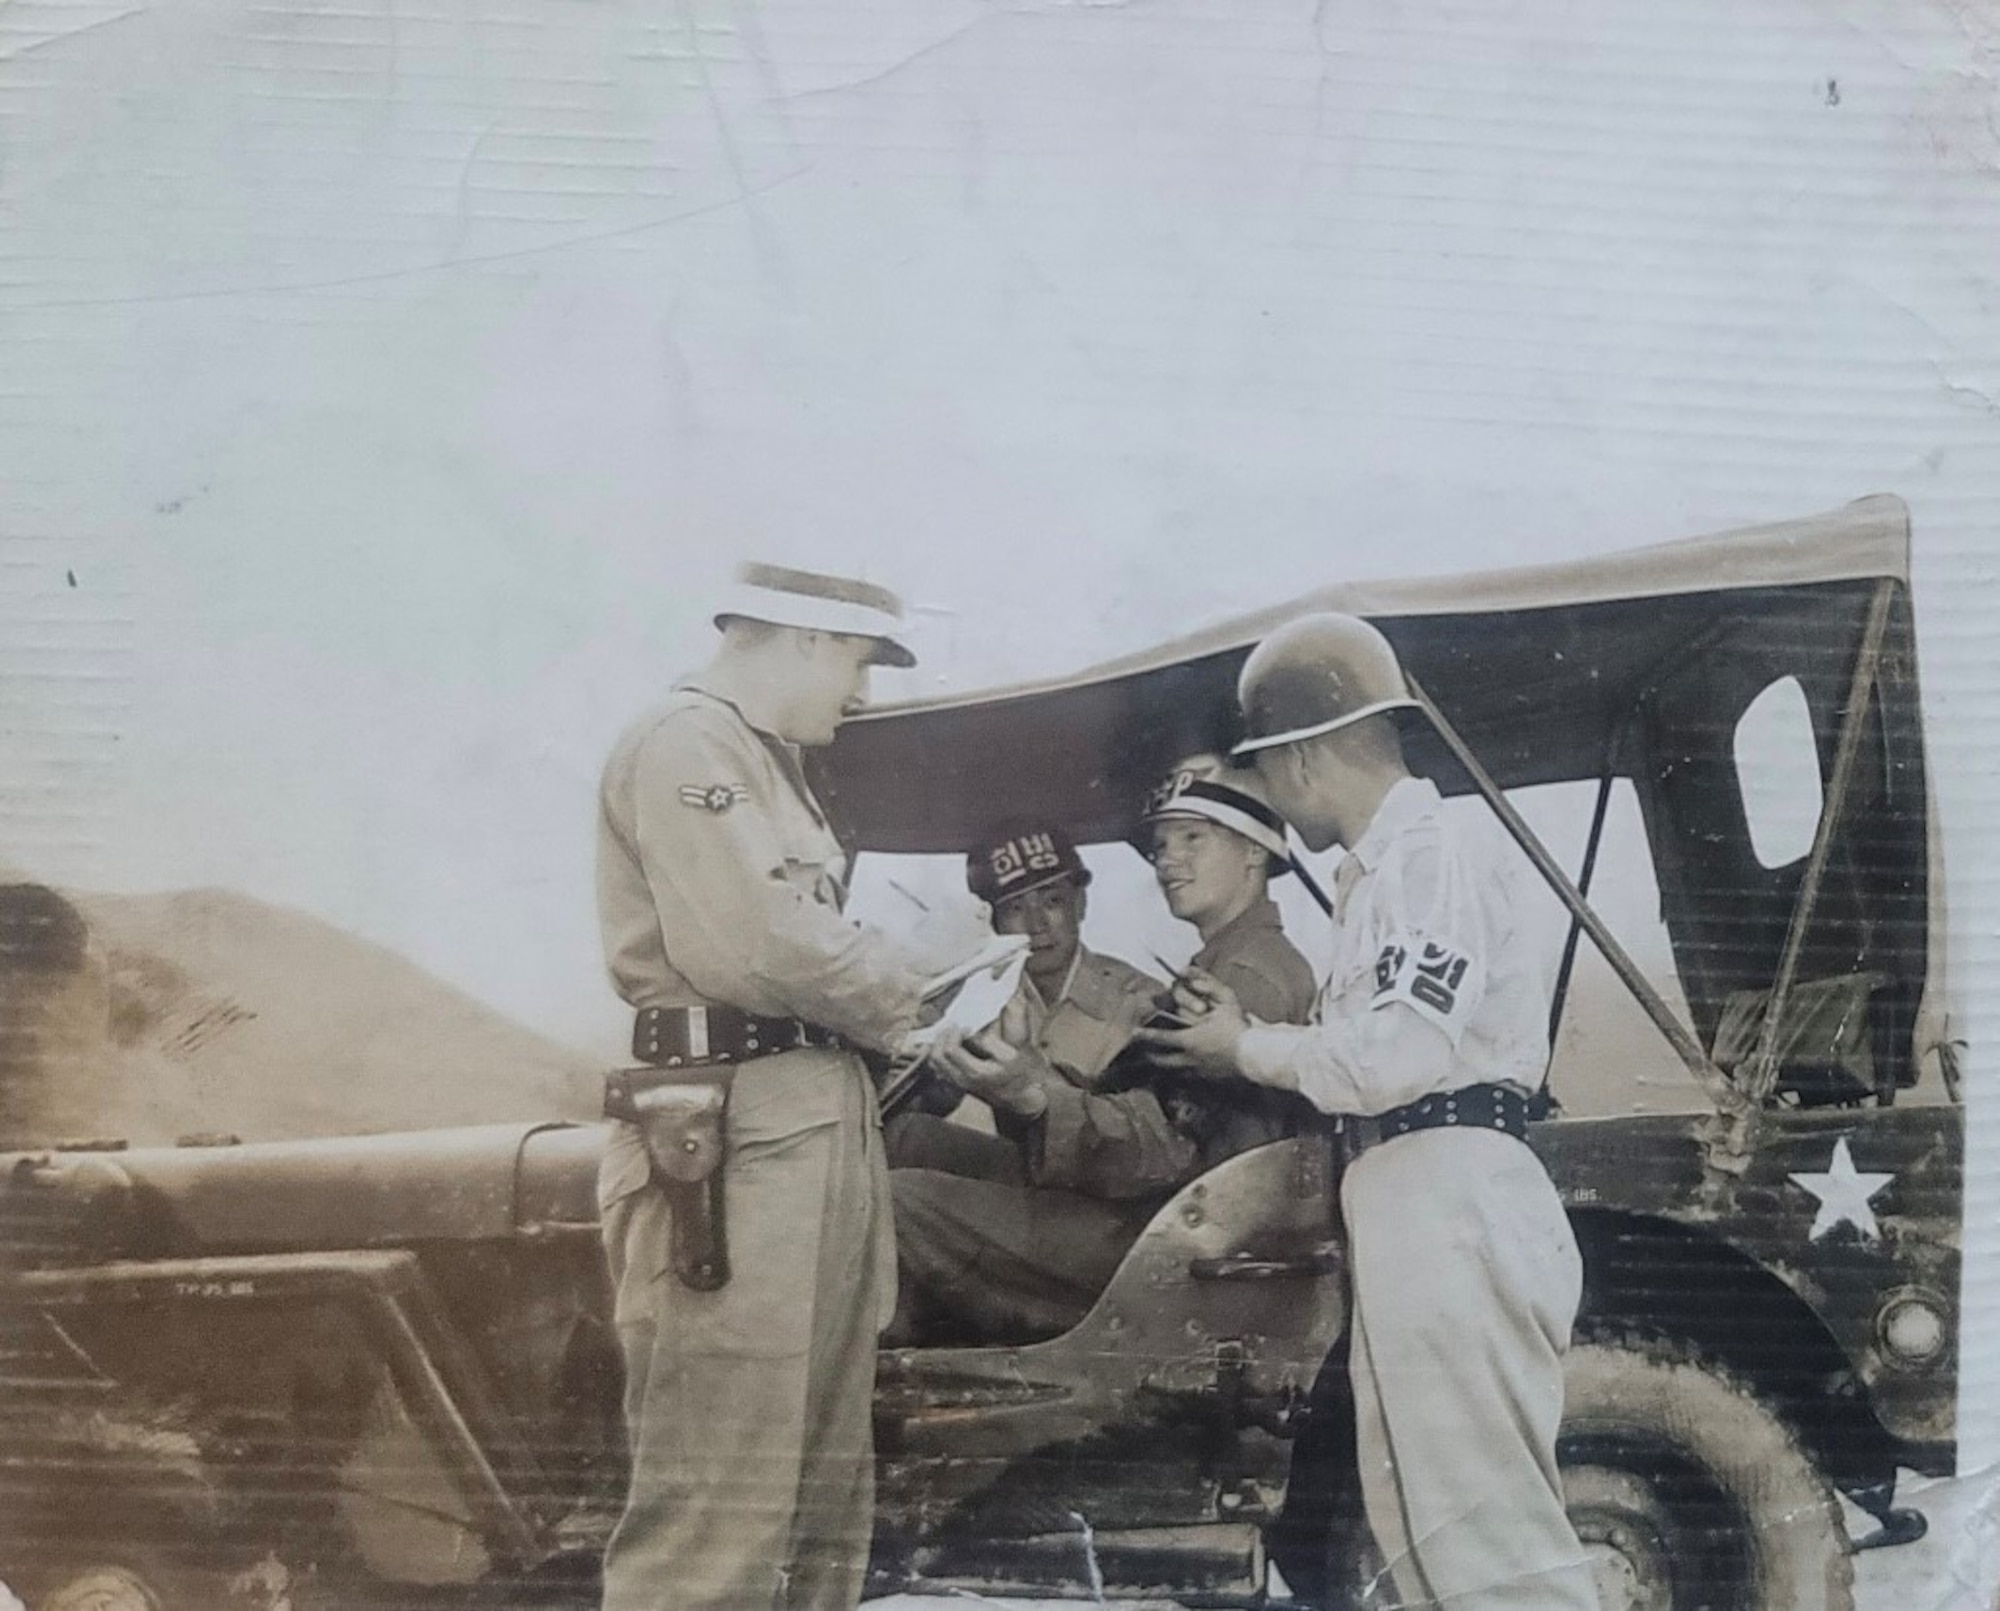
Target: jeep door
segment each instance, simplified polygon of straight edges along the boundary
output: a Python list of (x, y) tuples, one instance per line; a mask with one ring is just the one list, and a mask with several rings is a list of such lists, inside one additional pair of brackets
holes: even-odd
[(1182, 1189), (1152, 1219), (1093, 1308), (1070, 1332), (1042, 1342), (884, 1352), (878, 1374), (878, 1571), (891, 1582), (1003, 1592), (1252, 1595), (1262, 1589), (1262, 1529), (1281, 1509), (1291, 1457), (1291, 1426), (1345, 1320), (1329, 1148), (1321, 1139), (1296, 1139), (1237, 1155)]

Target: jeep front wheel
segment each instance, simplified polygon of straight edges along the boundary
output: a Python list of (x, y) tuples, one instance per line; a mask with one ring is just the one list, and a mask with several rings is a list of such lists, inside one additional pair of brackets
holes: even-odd
[(100, 1566), (88, 1568), (69, 1577), (37, 1602), (36, 1611), (165, 1611), (163, 1596), (139, 1573), (122, 1566)]
[(1572, 1349), (1565, 1369), (1566, 1401), (1558, 1451), (1570, 1517), (1596, 1568), (1599, 1597), (1609, 1611), (1853, 1611), (1851, 1555), (1836, 1496), (1783, 1422), (1742, 1381), (1677, 1345), (1648, 1338), (1582, 1341)]

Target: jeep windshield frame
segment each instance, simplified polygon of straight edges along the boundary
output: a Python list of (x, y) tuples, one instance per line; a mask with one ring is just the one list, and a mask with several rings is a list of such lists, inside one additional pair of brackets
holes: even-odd
[[(877, 708), (852, 722), (813, 762), (815, 781), (843, 837), (854, 851), (956, 852), (1003, 817), (1053, 816), (1083, 844), (1123, 839), (1151, 783), (1174, 759), (1234, 741), (1236, 673), (1252, 645), (1287, 619), (1329, 608), (1365, 616), (1392, 640), (1423, 709), (1405, 731), (1411, 765), (1449, 794), (1481, 794), (1731, 1126), (1726, 1152), (1742, 1154), (1748, 1116), (1772, 1096), (1788, 1002), (1805, 979), (1878, 977), (1884, 1074), (1875, 1093), (1884, 1103), (1949, 1053), (1937, 836), (1926, 772), (1909, 588), (1909, 516), (1900, 499), (1876, 495), (1826, 515), (1556, 564), (1463, 576), (1334, 586), (1060, 678)], [(1622, 779), (1636, 789), (1660, 886), (1662, 911), (1693, 1022), (1675, 1014), (1508, 799), (1508, 791), (1544, 783)], [(1779, 868), (1756, 860), (1730, 742), (1743, 711), (1769, 686), (1796, 678), (1809, 706), (1823, 799), (1808, 853)], [(1726, 1077), (1711, 1056), (1725, 1012), (1748, 999), (1761, 1015), (1752, 1053)]]

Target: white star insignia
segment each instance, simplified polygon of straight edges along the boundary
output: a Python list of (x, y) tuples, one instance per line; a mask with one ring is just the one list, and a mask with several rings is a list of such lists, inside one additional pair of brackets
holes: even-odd
[(726, 811), (735, 803), (748, 798), (748, 791), (740, 784), (719, 784), (708, 786), (689, 784), (680, 786), (679, 797), (685, 805), (719, 814)]
[(1837, 1140), (1827, 1172), (1792, 1173), (1788, 1178), (1818, 1199), (1818, 1210), (1808, 1234), (1810, 1241), (1816, 1241), (1842, 1223), (1851, 1223), (1865, 1239), (1880, 1240), (1880, 1228), (1868, 1201), (1894, 1179), (1893, 1173), (1864, 1173), (1856, 1170), (1846, 1137)]

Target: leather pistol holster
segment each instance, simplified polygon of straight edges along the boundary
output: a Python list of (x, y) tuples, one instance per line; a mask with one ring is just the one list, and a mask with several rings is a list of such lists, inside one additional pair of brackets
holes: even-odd
[(677, 1279), (694, 1291), (715, 1291), (726, 1284), (730, 1275), (724, 1206), (728, 1098), (734, 1069), (726, 1064), (669, 1069), (649, 1067), (614, 1070), (606, 1076), (604, 1115), (633, 1124), (639, 1130), (650, 1159), (653, 1179), (668, 1201), (671, 1218), (670, 1261)]

